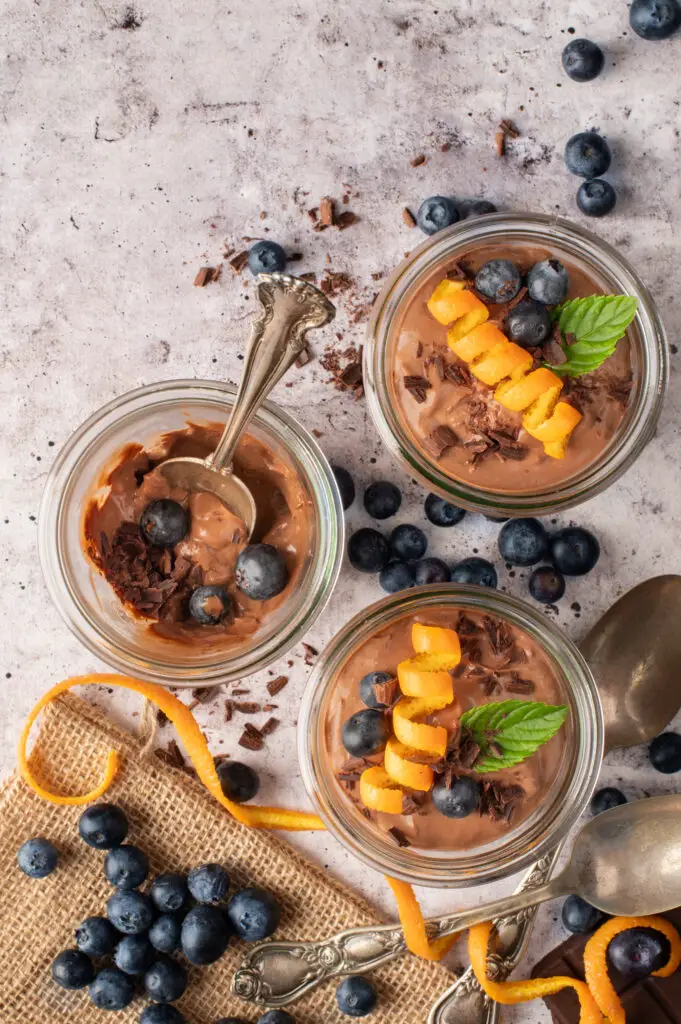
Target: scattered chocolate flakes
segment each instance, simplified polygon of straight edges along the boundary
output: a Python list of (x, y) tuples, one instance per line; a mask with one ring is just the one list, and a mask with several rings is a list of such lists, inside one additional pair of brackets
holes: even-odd
[(480, 784), (481, 788), (481, 797), (479, 807), (480, 816), (488, 815), (493, 821), (505, 821), (510, 824), (515, 809), (524, 796), (524, 789), (518, 785), (505, 785), (498, 781), (483, 780)]
[(362, 349), (350, 346), (343, 351), (329, 345), (320, 360), (321, 365), (332, 375), (330, 379), (336, 389), (342, 391), (350, 391), (357, 400), (364, 394), (362, 370)]
[(444, 374), (446, 379), (453, 383), (463, 387), (471, 387), (473, 380), (472, 375), (466, 366), (460, 364), (447, 364), (444, 369)]
[(417, 222), (415, 217), (409, 208), (405, 207), (402, 210), (402, 218), (406, 225), (410, 228), (415, 227)]
[(240, 273), (246, 266), (248, 262), (248, 251), (241, 251), (234, 256), (228, 261), (230, 266), (235, 273)]
[(258, 751), (262, 749), (264, 745), (264, 739), (261, 731), (249, 723), (247, 723), (241, 736), (238, 741), (239, 745), (251, 751)]
[(234, 710), (243, 714), (255, 714), (261, 712), (261, 705), (256, 702), (237, 701), (233, 703), (233, 708)]
[(378, 703), (383, 704), (388, 708), (392, 707), (399, 695), (397, 679), (393, 678), (385, 682), (374, 685), (374, 695)]
[(483, 618), (483, 627), (488, 637), (493, 651), (496, 655), (500, 655), (510, 648), (514, 642), (510, 625), (503, 620), (486, 615)]
[(192, 698), (200, 704), (205, 704), (214, 700), (218, 695), (220, 688), (219, 686), (214, 686), (210, 687), (198, 687), (191, 690)]
[(266, 687), (268, 692), (272, 697), (278, 694), (289, 683), (289, 678), (283, 675), (280, 675), (268, 682)]
[(407, 848), (411, 846), (410, 842), (403, 831), (395, 826), (394, 826), (386, 830), (400, 848)]
[(242, 695), (246, 695), (251, 692), (249, 688), (245, 688), (239, 687), (241, 688), (236, 688), (231, 691), (232, 696)]
[(608, 382), (606, 390), (607, 396), (622, 406), (626, 406), (630, 397), (633, 384), (633, 381), (613, 380)]
[(270, 717), (264, 724), (264, 725), (260, 727), (260, 731), (262, 736), (267, 736), (273, 733), (278, 727), (280, 723), (278, 719), (274, 717)]
[(513, 122), (508, 119), (502, 119), (499, 125), (499, 129), (512, 139), (516, 139), (520, 137), (521, 134)]
[(329, 297), (334, 297), (347, 291), (353, 287), (354, 283), (351, 277), (346, 273), (339, 271), (334, 272), (325, 267), (319, 286), (321, 291)]
[(325, 227), (332, 226), (334, 223), (334, 199), (328, 196), (321, 199), (319, 205), (319, 223)]
[(515, 672), (512, 677), (504, 682), (505, 687), (508, 692), (526, 695), (532, 694), (535, 689), (535, 685), (531, 680), (519, 677)]
[(219, 279), (221, 272), (221, 267), (217, 267), (203, 266), (197, 273), (193, 283), (195, 287), (204, 287), (211, 282)]
[(318, 657), (319, 651), (315, 647), (308, 643), (304, 642), (302, 644), (305, 654), (305, 664), (309, 666), (313, 664), (314, 660)]
[(483, 676), (479, 681), (483, 692), (486, 697), (489, 697), (501, 692), (501, 682), (495, 673), (490, 671)]
[(418, 403), (422, 403), (426, 401), (426, 393), (432, 386), (426, 377), (419, 375), (405, 375), (403, 379), (404, 386)]
[(421, 153), (412, 158), (410, 162), (410, 166), (414, 168), (424, 165), (427, 161), (427, 157)]
[(448, 427), (443, 425), (436, 428), (422, 440), (422, 445), (437, 461), (446, 450), (458, 444), (458, 439), (455, 433)]

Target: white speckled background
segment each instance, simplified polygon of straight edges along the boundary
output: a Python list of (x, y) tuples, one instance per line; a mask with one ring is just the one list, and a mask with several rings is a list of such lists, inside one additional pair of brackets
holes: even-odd
[[(350, 272), (366, 296), (376, 288), (370, 273), (390, 270), (418, 240), (399, 213), (431, 193), (489, 196), (504, 209), (531, 209), (577, 216), (573, 199), (578, 182), (565, 171), (560, 153), (568, 135), (591, 126), (606, 132), (615, 154), (611, 176), (621, 196), (616, 213), (596, 227), (632, 260), (656, 296), (673, 344), (681, 321), (677, 253), (681, 214), (681, 119), (677, 85), (681, 40), (648, 44), (629, 33), (625, 0), (549, 2), (460, 0), (456, 3), (252, 0), (247, 4), (138, 0), (133, 8), (111, 0), (6, 0), (0, 23), (0, 196), (2, 564), (2, 771), (9, 771), (20, 724), (38, 694), (63, 676), (99, 667), (71, 636), (48, 601), (36, 557), (36, 519), (41, 491), (54, 454), (77, 425), (103, 402), (137, 385), (180, 375), (236, 379), (252, 301), (249, 276), (237, 277), (225, 266), (221, 282), (200, 290), (191, 285), (200, 265), (220, 261), (224, 241), (264, 232), (305, 256), (295, 272), (332, 268)], [(571, 582), (558, 619), (576, 639), (621, 592), (652, 574), (681, 570), (678, 454), (680, 401), (673, 354), (671, 390), (657, 438), (623, 481), (575, 516), (600, 536), (604, 555), (593, 577)], [(406, 501), (397, 521), (421, 522), (423, 493), (393, 467), (366, 416), (365, 407), (327, 387), (323, 370), (315, 362), (299, 372), (295, 389), (280, 388), (277, 399), (315, 430), (328, 455), (349, 466), (360, 485), (386, 475), (404, 486)], [(308, 671), (297, 650), (277, 741), (249, 759), (266, 776), (265, 798), (291, 804), (305, 802), (293, 755), (295, 711)], [(380, 596), (377, 584), (345, 569), (332, 603), (308, 639), (319, 648), (350, 613)], [(563, 77), (559, 56), (572, 28), (604, 45), (607, 70), (594, 84), (576, 85)], [(642, 748), (610, 756), (602, 776), (634, 797), (676, 785), (651, 771)], [(382, 905), (390, 906), (383, 880), (364, 871), (322, 834), (295, 840)], [(431, 552), (452, 559), (473, 551), (494, 556), (496, 527), (472, 515), (458, 528), (432, 538)], [(351, 208), (362, 220), (347, 231), (315, 234), (301, 209), (327, 194), (341, 196), (341, 181), (352, 188)], [(530, 962), (562, 936), (556, 903), (541, 910)], [(197, 711), (216, 751), (232, 748), (242, 723), (224, 727), (207, 706)], [(495, 155), (494, 130), (503, 115), (514, 119), (523, 133), (502, 162)], [(543, 1006), (507, 1013), (508, 1020), (546, 1021)], [(344, 344), (361, 341), (362, 325), (350, 327), (340, 313)], [(349, 515), (349, 529), (368, 522), (357, 504)], [(525, 583), (502, 574), (504, 587), (522, 595)], [(265, 676), (250, 682), (254, 694), (263, 695)], [(451, 893), (452, 909), (473, 896)], [(421, 168), (409, 164), (419, 152), (429, 157)], [(134, 707), (115, 702), (117, 713), (130, 716)], [(425, 903), (441, 909), (442, 897), (432, 893)]]

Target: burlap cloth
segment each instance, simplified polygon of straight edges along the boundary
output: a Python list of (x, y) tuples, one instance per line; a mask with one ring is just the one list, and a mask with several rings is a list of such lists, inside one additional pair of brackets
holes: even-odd
[[(32, 769), (53, 791), (86, 792), (101, 774), (104, 752), (113, 745), (122, 755), (122, 769), (106, 797), (122, 805), (131, 823), (130, 838), (149, 854), (153, 872), (185, 871), (206, 861), (222, 862), (237, 885), (259, 884), (277, 894), (285, 910), (277, 938), (319, 939), (340, 930), (381, 920), (374, 909), (348, 888), (339, 883), (276, 836), (242, 827), (192, 778), (163, 764), (158, 757), (140, 758), (140, 745), (131, 735), (116, 728), (98, 711), (76, 696), (65, 695), (46, 709), (32, 756)], [(141, 996), (117, 1016), (98, 1010), (90, 1002), (86, 991), (66, 992), (50, 981), (50, 963), (61, 949), (73, 946), (74, 927), (87, 916), (102, 913), (111, 890), (102, 871), (103, 854), (86, 846), (78, 837), (77, 820), (83, 808), (58, 806), (41, 801), (15, 774), (0, 785), (0, 1021), (4, 1024), (50, 1024), (67, 1020), (85, 1024), (102, 1024), (106, 1021), (137, 1022), (145, 1000)], [(425, 1024), (432, 1002), (453, 980), (447, 969), (406, 955), (372, 973), (380, 993), (379, 1007), (370, 1018), (372, 1024)], [(219, 1017), (233, 1015), (255, 1022), (263, 1011), (230, 994), (231, 977), (248, 946), (235, 940), (219, 962), (203, 969), (191, 968), (188, 990), (178, 1004), (190, 1024), (213, 1024)], [(15, 864), (18, 845), (37, 834), (53, 840), (61, 852), (60, 869), (45, 880), (27, 879)], [(348, 1024), (335, 1003), (335, 982), (323, 984), (290, 1008), (298, 1024)]]

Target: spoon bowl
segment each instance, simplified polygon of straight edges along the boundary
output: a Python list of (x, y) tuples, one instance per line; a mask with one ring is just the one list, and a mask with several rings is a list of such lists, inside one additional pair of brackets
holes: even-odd
[(303, 352), (308, 332), (328, 324), (335, 315), (335, 308), (322, 292), (308, 282), (285, 274), (259, 274), (255, 292), (262, 308), (253, 323), (241, 380), (231, 415), (215, 451), (205, 459), (184, 457), (167, 460), (157, 468), (170, 487), (190, 493), (200, 491), (214, 494), (232, 512), (244, 522), (247, 539), (251, 537), (256, 523), (257, 513), (255, 501), (246, 484), (233, 473), (232, 464), (234, 453), (249, 420), (274, 387)]

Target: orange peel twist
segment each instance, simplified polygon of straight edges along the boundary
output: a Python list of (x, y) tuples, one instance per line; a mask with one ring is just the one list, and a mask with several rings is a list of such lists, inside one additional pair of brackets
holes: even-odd
[(567, 987), (573, 988), (578, 996), (580, 1007), (580, 1024), (604, 1024), (601, 1012), (594, 996), (586, 983), (574, 978), (559, 976), (551, 978), (540, 978), (517, 981), (493, 981), (487, 977), (487, 964), (488, 950), (493, 930), (492, 922), (474, 926), (469, 930), (468, 946), (471, 965), (478, 983), (489, 998), (503, 1005), (513, 1005), (554, 994)]
[(654, 929), (662, 933), (670, 942), (670, 957), (666, 965), (653, 974), (658, 977), (668, 977), (676, 971), (681, 964), (681, 937), (675, 927), (665, 918), (656, 915), (640, 917), (615, 917), (605, 922), (587, 942), (584, 952), (584, 965), (586, 981), (601, 1011), (611, 1024), (625, 1024), (625, 1012), (608, 974), (606, 956), (608, 947), (613, 938), (622, 931), (637, 927)]

